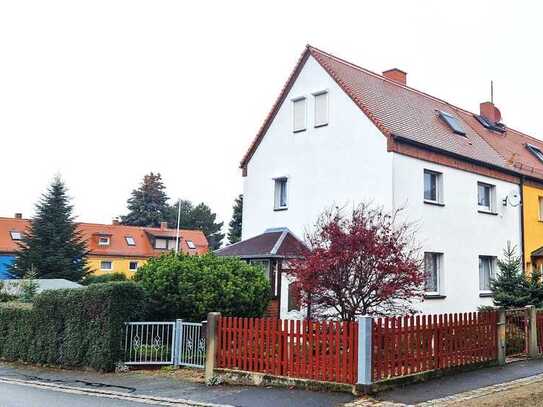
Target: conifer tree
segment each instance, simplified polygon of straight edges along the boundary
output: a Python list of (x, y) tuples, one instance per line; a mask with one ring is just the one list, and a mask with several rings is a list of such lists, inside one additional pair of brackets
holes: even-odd
[(526, 280), (523, 275), (521, 267), (521, 259), (516, 252), (516, 247), (508, 243), (506, 248), (504, 249), (503, 258), (498, 260), (499, 271), (496, 278), (491, 281), (491, 289), (493, 293), (493, 297), (494, 305), (499, 307), (512, 308), (522, 307), (528, 304), (530, 299)]
[(232, 218), (229, 224), (228, 236), (228, 240), (230, 244), (238, 242), (241, 240), (242, 224), (243, 199), (243, 194), (240, 194), (235, 200), (233, 208), (233, 213)]
[(28, 230), (23, 235), (16, 258), (11, 270), (15, 276), (22, 278), (30, 271), (34, 272), (37, 278), (59, 278), (74, 281), (79, 281), (90, 272), (86, 265), (87, 247), (74, 221), (73, 208), (68, 197), (66, 187), (61, 178), (57, 176), (36, 206), (36, 214), (32, 219)]
[(145, 175), (140, 186), (132, 191), (131, 196), (127, 201), (128, 214), (121, 217), (121, 223), (127, 225), (155, 227), (160, 226), (160, 222), (166, 220), (169, 213), (168, 198), (160, 173), (154, 174), (152, 171), (149, 175)]
[(540, 269), (535, 267), (531, 274), (527, 279), (527, 289), (528, 301), (526, 305), (533, 305), (537, 308), (541, 308), (543, 305), (543, 285), (541, 280), (542, 276)]

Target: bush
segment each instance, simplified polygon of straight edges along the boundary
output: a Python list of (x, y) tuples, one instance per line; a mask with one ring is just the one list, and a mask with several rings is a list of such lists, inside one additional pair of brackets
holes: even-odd
[(102, 371), (113, 371), (116, 362), (122, 359), (122, 344), (124, 322), (128, 321), (141, 320), (145, 315), (145, 292), (135, 284), (130, 282), (113, 283), (93, 285), (87, 288), (46, 291), (36, 296), (32, 306), (5, 304), (0, 308), (0, 358), (43, 364), (61, 365), (67, 367), (88, 367)]
[(182, 318), (195, 321), (205, 320), (208, 312), (218, 311), (227, 316), (254, 317), (262, 316), (270, 300), (271, 288), (260, 267), (248, 264), (244, 261), (234, 258), (219, 257), (213, 254), (208, 254), (200, 256), (192, 256), (170, 253), (151, 260), (137, 270), (134, 278), (146, 291), (150, 299), (150, 310), (155, 319), (169, 319)]
[(4, 282), (1, 279), (0, 282), (0, 303), (10, 302), (11, 301), (15, 300), (16, 296), (12, 295), (5, 291), (6, 286)]
[(89, 275), (82, 280), (81, 284), (87, 286), (92, 284), (112, 282), (123, 281), (127, 281), (128, 277), (122, 273), (117, 272), (115, 273), (99, 275)]

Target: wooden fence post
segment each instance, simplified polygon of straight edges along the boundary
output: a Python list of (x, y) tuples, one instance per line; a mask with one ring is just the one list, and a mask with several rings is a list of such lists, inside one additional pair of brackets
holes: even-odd
[(369, 316), (363, 316), (358, 319), (358, 369), (357, 386), (362, 387), (362, 391), (367, 390), (372, 383), (372, 326), (373, 319)]
[(206, 384), (210, 384), (214, 376), (214, 372), (216, 360), (216, 355), (217, 349), (216, 345), (217, 325), (217, 321), (221, 314), (218, 312), (209, 312), (207, 318), (207, 331), (206, 335), (207, 343), (207, 348), (205, 370), (205, 378)]
[(505, 365), (506, 353), (506, 318), (505, 309), (498, 309), (497, 339), (498, 365)]
[(536, 309), (534, 305), (527, 305), (526, 308), (526, 317), (528, 330), (527, 335), (527, 346), (528, 356), (534, 358), (538, 356), (537, 330), (537, 318)]

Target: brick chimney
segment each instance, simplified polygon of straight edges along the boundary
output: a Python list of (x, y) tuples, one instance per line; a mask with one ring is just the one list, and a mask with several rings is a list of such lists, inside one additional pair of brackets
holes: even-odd
[(497, 107), (491, 102), (484, 102), (480, 104), (480, 115), (484, 117), (494, 124), (499, 122), (501, 119), (501, 113)]
[(118, 218), (114, 218), (112, 221), (112, 225), (119, 225), (120, 223)]
[(17, 219), (22, 219), (22, 213), (15, 213), (14, 218)]
[(163, 230), (168, 228), (168, 223), (166, 222), (160, 222), (160, 229)]
[(394, 81), (403, 85), (406, 85), (406, 81), (407, 73), (399, 69), (395, 68), (391, 69), (383, 72), (382, 74), (384, 77)]

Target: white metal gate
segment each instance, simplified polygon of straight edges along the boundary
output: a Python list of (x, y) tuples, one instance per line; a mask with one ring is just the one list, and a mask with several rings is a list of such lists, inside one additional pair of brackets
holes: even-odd
[(134, 322), (126, 323), (124, 339), (125, 364), (130, 365), (165, 365), (186, 366), (204, 368), (206, 356), (206, 323), (185, 322), (180, 319), (173, 322)]

